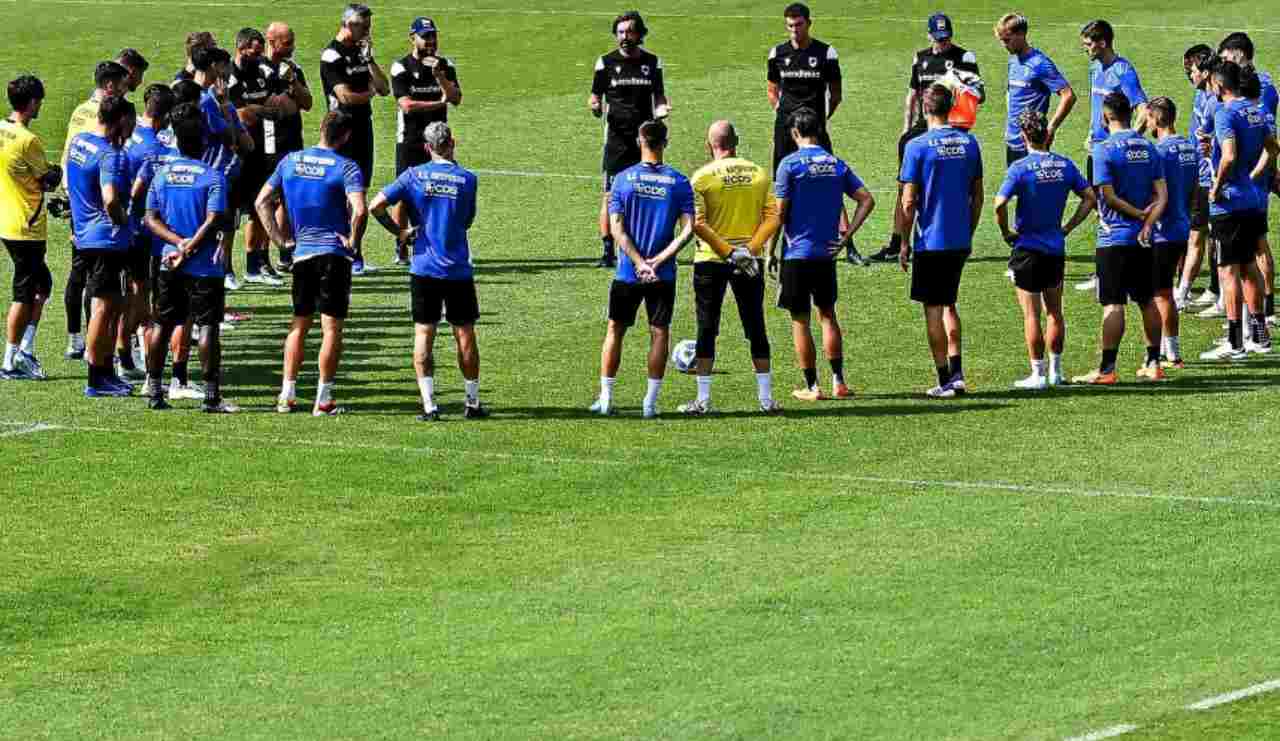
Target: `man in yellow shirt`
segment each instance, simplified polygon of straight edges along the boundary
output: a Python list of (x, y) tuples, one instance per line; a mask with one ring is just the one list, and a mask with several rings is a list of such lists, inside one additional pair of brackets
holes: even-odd
[(703, 415), (711, 411), (711, 375), (723, 301), (728, 288), (732, 288), (755, 368), (760, 409), (770, 414), (781, 410), (773, 398), (769, 347), (763, 310), (764, 282), (760, 255), (781, 225), (768, 173), (758, 165), (737, 156), (738, 135), (729, 121), (717, 121), (709, 128), (706, 145), (712, 161), (692, 176), (696, 214), (694, 228), (698, 241), (695, 255), (694, 284), (698, 328), (696, 360), (698, 399), (678, 408), (684, 414)]
[(27, 126), (38, 116), (45, 93), (41, 80), (27, 74), (8, 83), (7, 96), (13, 110), (9, 118), (0, 122), (0, 239), (14, 262), (13, 301), (7, 316), (7, 339), (0, 378), (12, 380), (45, 378), (45, 374), (35, 355), (35, 335), (44, 304), (52, 291), (52, 277), (46, 262), (47, 219), (44, 207), (45, 194), (58, 186), (63, 175), (60, 168), (47, 162), (41, 141)]
[[(95, 90), (88, 99), (75, 108), (69, 121), (61, 159), (61, 167), (65, 171), (71, 142), (76, 135), (94, 131), (98, 124), (98, 113), (101, 100), (109, 96), (124, 96), (129, 90), (130, 70), (121, 64), (113, 61), (99, 62), (95, 70)], [(67, 330), (69, 338), (65, 356), (70, 359), (83, 359), (85, 346), (82, 330), (82, 315), (88, 320), (89, 304), (82, 299), (87, 277), (73, 242), (71, 268), (68, 275), (64, 296)]]

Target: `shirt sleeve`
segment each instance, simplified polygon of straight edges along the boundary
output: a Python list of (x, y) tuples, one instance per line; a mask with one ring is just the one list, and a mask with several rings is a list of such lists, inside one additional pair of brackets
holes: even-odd
[(784, 159), (779, 165), (775, 174), (774, 191), (775, 196), (779, 199), (786, 199), (790, 197), (791, 185), (791, 176), (788, 162)]
[(677, 187), (676, 194), (676, 204), (680, 212), (692, 216), (695, 214), (695, 206), (694, 195), (692, 187), (688, 180), (681, 180)]
[(845, 194), (851, 198), (860, 190), (865, 187), (863, 182), (853, 169), (846, 165), (844, 169), (843, 184)]
[(1013, 197), (1017, 188), (1020, 173), (1020, 169), (1016, 163), (1010, 167), (1004, 178), (1002, 183), (997, 192), (997, 196), (1007, 200)]
[(228, 80), (227, 95), (232, 104), (241, 108), (244, 104), (244, 97), (246, 90), (246, 86), (243, 80), (241, 80), (233, 73)]
[(1132, 66), (1126, 66), (1126, 70), (1121, 77), (1121, 91), (1128, 99), (1133, 107), (1146, 103), (1148, 99), (1141, 85), (1140, 80), (1136, 71)]
[(50, 165), (47, 160), (43, 146), (39, 138), (33, 136), (28, 139), (22, 153), (22, 160), (34, 178), (39, 179), (44, 177), (50, 170)]
[(1107, 149), (1104, 142), (1094, 144), (1093, 151), (1094, 172), (1093, 185), (1096, 186), (1109, 185), (1113, 183), (1112, 166), (1107, 155)]
[(965, 51), (956, 67), (959, 70), (971, 72), (976, 75), (980, 75), (978, 64), (976, 60), (976, 55), (971, 51)]
[(213, 181), (207, 195), (206, 204), (207, 213), (225, 213), (228, 209), (228, 190), (226, 178), (222, 173), (212, 169)]
[(776, 47), (770, 49), (766, 64), (767, 69), (766, 72), (767, 81), (780, 85), (781, 79), (777, 59), (777, 52)]
[(663, 66), (660, 58), (655, 57), (654, 83), (653, 90), (654, 97), (665, 96), (665, 88)]
[(692, 181), (691, 186), (693, 194), (695, 215), (705, 219), (707, 212), (706, 194), (707, 186), (707, 178), (699, 178)]
[(603, 56), (596, 60), (591, 91), (593, 95), (603, 97), (606, 93), (608, 89), (608, 75)]
[(343, 166), (343, 179), (345, 192), (349, 194), (358, 192), (362, 193), (366, 190), (359, 165), (354, 160), (347, 160)]
[(984, 178), (984, 167), (981, 147), (975, 137), (970, 133), (970, 139), (973, 145), (974, 159), (973, 157), (974, 169), (973, 178)]
[(227, 122), (223, 117), (222, 113), (217, 107), (216, 101), (211, 96), (203, 99), (201, 103), (201, 108), (210, 136), (216, 137), (221, 135), (228, 127)]
[(1075, 193), (1080, 194), (1089, 189), (1089, 184), (1074, 162), (1070, 162), (1070, 169), (1068, 177), (1070, 186)]
[(609, 214), (620, 214), (624, 213), (625, 207), (625, 197), (628, 187), (624, 184), (615, 181), (614, 187), (610, 193), (610, 197), (608, 210)]
[(286, 155), (278, 164), (267, 180), (266, 184), (270, 186), (273, 190), (280, 191), (282, 190), (283, 175), (285, 168), (289, 166), (291, 158)]
[(823, 66), (823, 79), (827, 82), (837, 82), (841, 80), (841, 72), (838, 55), (836, 48), (828, 46), (825, 60)]
[(410, 96), (410, 75), (404, 65), (399, 60), (391, 66), (390, 72), (392, 92), (392, 96), (397, 100), (401, 98)]
[(1235, 138), (1235, 131), (1231, 124), (1231, 117), (1229, 112), (1225, 107), (1219, 106), (1214, 114), (1214, 119), (1213, 134), (1218, 142), (1221, 143)]
[(161, 181), (153, 179), (147, 191), (146, 206), (146, 210), (164, 211), (164, 189)]
[(331, 90), (338, 85), (345, 85), (351, 83), (346, 71), (346, 66), (343, 61), (342, 56), (339, 52), (331, 48), (327, 48), (322, 52), (320, 69), (322, 82), (326, 88)]
[(383, 188), (380, 194), (390, 205), (394, 205), (404, 200), (407, 193), (407, 179), (410, 175), (409, 171), (405, 171), (391, 183)]
[(1152, 146), (1153, 160), (1153, 170), (1152, 172), (1153, 180), (1164, 180), (1166, 177), (1166, 170), (1164, 157)]
[(1056, 93), (1068, 87), (1069, 83), (1059, 70), (1054, 62), (1046, 56), (1041, 56), (1040, 61), (1036, 69), (1037, 76), (1046, 86), (1050, 91)]
[(99, 171), (99, 185), (104, 188), (108, 186), (128, 189), (128, 171), (126, 159), (121, 152), (112, 149), (101, 159)]
[(925, 146), (916, 139), (907, 143), (899, 176), (899, 182), (903, 183), (922, 184), (922, 169)]
[(468, 173), (469, 185), (466, 203), (466, 212), (463, 219), (464, 228), (470, 229), (478, 212), (478, 179), (474, 174)]
[(913, 56), (910, 72), (908, 85), (910, 90), (919, 91), (921, 84), (919, 76), (919, 59)]

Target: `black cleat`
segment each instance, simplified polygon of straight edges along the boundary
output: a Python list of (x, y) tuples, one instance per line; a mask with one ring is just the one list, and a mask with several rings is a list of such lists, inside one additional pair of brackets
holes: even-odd
[(157, 397), (151, 397), (148, 401), (148, 409), (154, 411), (162, 411), (169, 410), (173, 407), (161, 396)]
[(421, 413), (416, 416), (416, 420), (420, 422), (438, 422), (441, 418), (438, 408), (430, 411)]
[(895, 249), (887, 244), (884, 248), (866, 258), (870, 262), (897, 262), (899, 258), (900, 250)]
[(869, 265), (868, 259), (864, 258), (853, 244), (851, 244), (847, 247), (845, 259), (849, 264), (856, 266), (864, 266)]
[(608, 268), (615, 268), (617, 263), (615, 254), (603, 254), (596, 264), (597, 267)]
[(487, 419), (490, 415), (489, 410), (482, 405), (478, 404), (474, 406), (468, 405), (464, 406), (464, 418), (469, 419)]

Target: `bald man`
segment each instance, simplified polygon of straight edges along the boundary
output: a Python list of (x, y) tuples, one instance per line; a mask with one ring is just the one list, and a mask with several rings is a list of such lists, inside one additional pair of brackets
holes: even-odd
[(703, 416), (711, 411), (711, 382), (722, 307), (727, 288), (732, 287), (755, 370), (760, 410), (775, 414), (781, 408), (773, 398), (770, 353), (763, 310), (764, 284), (761, 255), (781, 224), (768, 173), (758, 165), (737, 156), (738, 136), (732, 123), (721, 120), (710, 125), (705, 146), (711, 161), (692, 176), (696, 215), (693, 229), (698, 238), (695, 256), (694, 285), (698, 329), (696, 369), (698, 394), (695, 401), (679, 406), (680, 413)]
[[(276, 163), (288, 154), (304, 149), (302, 113), (312, 109), (313, 99), (302, 68), (294, 62), (295, 34), (287, 24), (277, 21), (270, 24), (265, 31), (266, 49), (261, 63), (270, 69), (269, 77), (271, 94), (268, 104), (292, 112), (273, 121), (264, 121), (264, 127), (269, 134), (264, 147), (270, 163)], [(279, 258), (280, 269), (287, 271), (291, 269), (292, 256), (282, 247)], [(282, 232), (289, 233), (289, 229), (283, 205), (276, 212), (277, 222)]]

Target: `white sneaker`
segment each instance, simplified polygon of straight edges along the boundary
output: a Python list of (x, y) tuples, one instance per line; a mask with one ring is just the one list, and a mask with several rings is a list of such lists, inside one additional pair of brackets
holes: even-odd
[(205, 413), (216, 414), (233, 414), (242, 410), (239, 406), (226, 400), (222, 400), (213, 405), (207, 404), (202, 405), (201, 411)]
[(1092, 275), (1085, 280), (1075, 284), (1074, 288), (1078, 291), (1094, 291), (1097, 287), (1097, 279), (1096, 275)]
[(646, 405), (642, 405), (642, 418), (649, 419), (657, 418), (660, 414), (660, 413), (656, 405), (652, 406)]
[(70, 335), (65, 353), (66, 359), (83, 359), (85, 353), (86, 347), (83, 335)]
[(767, 414), (777, 414), (783, 411), (782, 405), (774, 399), (770, 398), (768, 399), (763, 399), (759, 401), (759, 407), (761, 412)]
[(1015, 283), (1015, 275), (1014, 271), (1010, 268), (1005, 271), (1005, 275), (1011, 283)]
[(1184, 290), (1180, 288), (1175, 288), (1174, 295), (1175, 308), (1179, 311), (1183, 311), (1189, 303), (1190, 298), (1189, 293), (1190, 289)]
[(956, 397), (956, 392), (949, 386), (943, 386), (939, 385), (928, 389), (925, 393), (926, 397), (936, 399), (948, 399)]
[(244, 279), (246, 283), (252, 283), (274, 287), (283, 286), (283, 281), (277, 277), (267, 273), (255, 273), (251, 274), (247, 274)]
[(1038, 391), (1047, 389), (1049, 385), (1048, 379), (1044, 376), (1034, 374), (1013, 383), (1014, 388), (1024, 390), (1033, 390)]
[(1051, 373), (1047, 376), (1047, 384), (1049, 387), (1053, 387), (1066, 385), (1066, 378), (1061, 372), (1057, 373)]
[(127, 381), (140, 381), (145, 379), (145, 371), (135, 366), (134, 368), (124, 368), (117, 358), (114, 364), (115, 372), (117, 376)]
[(614, 414), (614, 410), (611, 400), (607, 401), (601, 398), (597, 398), (594, 403), (590, 406), (589, 411), (602, 416), (610, 416)]
[(278, 397), (276, 403), (275, 409), (277, 413), (286, 414), (293, 413), (296, 409), (296, 400), (291, 398)]
[(142, 368), (146, 368), (146, 358), (145, 351), (142, 345), (135, 337), (131, 339), (131, 350), (133, 359), (135, 366)]
[(1196, 317), (1211, 319), (1225, 317), (1226, 315), (1224, 308), (1220, 303), (1214, 303), (1203, 310), (1197, 313)]
[(33, 379), (38, 380), (45, 380), (47, 376), (40, 362), (33, 354), (20, 352), (16, 360), (16, 365)]
[(172, 400), (203, 400), (205, 397), (205, 391), (203, 387), (195, 383), (181, 384), (174, 378), (168, 388), (168, 397)]
[(227, 291), (233, 291), (240, 290), (242, 287), (235, 274), (230, 272), (225, 275), (224, 282), (224, 286)]
[(1204, 352), (1199, 355), (1200, 360), (1209, 361), (1235, 361), (1247, 359), (1247, 353), (1244, 349), (1238, 350), (1232, 348), (1230, 344), (1219, 344), (1209, 350)]
[(1244, 349), (1247, 354), (1263, 355), (1272, 353), (1272, 344), (1269, 338), (1265, 343), (1257, 343), (1250, 339), (1244, 340)]
[(1189, 302), (1194, 306), (1206, 306), (1218, 303), (1218, 295), (1206, 289), (1202, 294)]
[(711, 404), (709, 400), (695, 400), (688, 403), (682, 404), (677, 407), (678, 412), (685, 415), (696, 416), (708, 415), (712, 410)]

